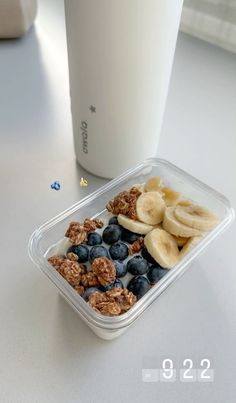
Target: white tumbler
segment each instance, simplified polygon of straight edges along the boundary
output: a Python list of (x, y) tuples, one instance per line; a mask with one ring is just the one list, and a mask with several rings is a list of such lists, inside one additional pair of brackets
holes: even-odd
[(132, 166), (143, 160), (156, 154), (165, 107), (182, 8), (183, 0), (65, 0), (65, 6), (70, 82), (71, 108), (72, 113), (74, 140), (76, 157), (80, 165), (93, 174), (107, 178), (112, 178)]

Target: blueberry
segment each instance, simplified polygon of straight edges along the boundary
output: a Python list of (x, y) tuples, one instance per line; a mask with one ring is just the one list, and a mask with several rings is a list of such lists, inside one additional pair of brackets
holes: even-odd
[(93, 233), (88, 234), (88, 239), (87, 243), (89, 246), (93, 246), (102, 244), (102, 239), (101, 235), (95, 232), (91, 232)]
[(150, 283), (154, 284), (158, 282), (161, 278), (167, 274), (168, 270), (169, 269), (165, 269), (155, 263), (155, 265), (152, 265), (149, 270), (147, 274), (147, 277), (150, 282)]
[(90, 287), (86, 289), (82, 295), (82, 298), (87, 302), (89, 300), (89, 296), (94, 293), (97, 292), (101, 292), (102, 290), (98, 288), (94, 287)]
[(72, 252), (78, 256), (78, 259), (80, 263), (84, 263), (88, 261), (89, 254), (89, 250), (87, 246), (82, 244), (78, 245), (74, 245), (69, 248), (67, 252), (68, 253)]
[(108, 291), (114, 288), (124, 288), (122, 281), (120, 279), (116, 279), (115, 282), (101, 288), (105, 291)]
[(149, 263), (156, 264), (156, 262), (154, 258), (150, 255), (146, 248), (143, 248), (141, 252), (142, 257), (148, 261)]
[(126, 242), (128, 243), (132, 243), (136, 241), (138, 238), (139, 240), (140, 235), (132, 232), (124, 228), (122, 228), (121, 236), (121, 240)]
[(148, 280), (143, 276), (139, 276), (135, 277), (129, 282), (127, 287), (129, 291), (131, 291), (135, 296), (136, 294), (137, 299), (140, 299), (150, 288), (150, 284)]
[(110, 224), (112, 225), (109, 225), (104, 229), (102, 237), (103, 237), (103, 241), (107, 244), (111, 245), (119, 240), (121, 235), (121, 230), (119, 226), (114, 224)]
[(127, 268), (126, 264), (121, 261), (117, 260), (113, 260), (115, 261), (113, 262), (115, 266), (116, 270), (116, 277), (121, 278), (119, 277), (124, 277), (127, 273)]
[(145, 274), (148, 270), (149, 266), (147, 260), (146, 260), (142, 257), (138, 255), (130, 259), (127, 264), (127, 269), (131, 274), (136, 275), (140, 275)]
[(90, 252), (89, 257), (91, 263), (95, 258), (104, 256), (108, 258), (109, 258), (109, 254), (107, 249), (103, 246), (98, 245), (94, 246), (90, 249)]
[(122, 261), (127, 258), (128, 254), (128, 249), (127, 245), (120, 241), (115, 243), (109, 248), (110, 255), (113, 260), (122, 260)]
[(110, 218), (108, 224), (116, 224), (117, 226), (118, 222), (117, 216), (114, 216)]

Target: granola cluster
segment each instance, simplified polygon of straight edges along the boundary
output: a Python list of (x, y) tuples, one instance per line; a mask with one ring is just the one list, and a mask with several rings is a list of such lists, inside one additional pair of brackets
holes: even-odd
[(60, 268), (63, 274), (63, 277), (67, 280), (70, 285), (74, 286), (79, 285), (81, 278), (81, 270), (80, 266), (78, 262), (70, 261), (69, 259), (65, 259)]
[(135, 303), (137, 299), (135, 295), (131, 292), (126, 289), (117, 288), (113, 288), (112, 290), (101, 293), (100, 292), (96, 292), (90, 295), (89, 300), (89, 304), (93, 309), (102, 314), (108, 316), (117, 316), (128, 311)]
[(107, 210), (112, 213), (116, 215), (121, 214), (125, 215), (132, 219), (137, 220), (136, 204), (137, 198), (141, 195), (141, 191), (137, 188), (136, 187), (132, 187), (129, 191), (124, 191), (120, 193), (106, 205)]
[(61, 269), (60, 271), (61, 266), (65, 259), (65, 257), (63, 256), (51, 256), (48, 260), (48, 261), (56, 270), (57, 271), (61, 274), (62, 274)]
[(101, 285), (105, 286), (109, 284), (114, 283), (116, 278), (116, 270), (114, 265), (112, 261), (105, 257), (99, 257), (93, 260), (92, 267), (93, 273), (96, 275)]
[(68, 229), (65, 234), (65, 237), (68, 237), (73, 245), (78, 245), (83, 243), (87, 241), (87, 236), (90, 232), (94, 232), (97, 228), (102, 228), (103, 224), (99, 219), (87, 219), (89, 218), (85, 219), (83, 224), (82, 224), (78, 222), (71, 222)]
[(79, 285), (81, 280), (81, 276), (83, 272), (84, 268), (77, 261), (71, 260), (63, 256), (53, 256), (48, 259), (48, 261), (59, 273), (61, 275), (67, 280), (70, 285), (75, 286)]
[[(86, 266), (78, 263), (73, 253), (72, 254), (68, 253), (67, 257), (63, 256), (53, 256), (48, 259), (49, 263), (59, 272), (78, 293), (81, 296), (88, 287), (96, 287), (105, 286), (114, 282), (116, 278), (116, 270), (112, 261), (105, 257), (99, 257), (95, 259), (92, 264), (92, 271), (87, 272)], [(90, 295), (89, 300), (90, 306), (98, 312), (107, 316), (117, 316), (129, 310), (137, 300), (135, 295), (126, 289), (118, 288), (114, 288), (109, 291), (103, 292), (96, 292)]]
[(100, 284), (97, 276), (91, 271), (87, 273), (82, 275), (81, 279), (81, 283), (85, 288), (90, 287), (95, 287), (100, 286)]
[(75, 288), (77, 292), (82, 293), (88, 287), (96, 287), (105, 286), (109, 284), (114, 283), (116, 279), (116, 270), (114, 265), (111, 260), (105, 257), (99, 257), (95, 259), (92, 264), (92, 271), (87, 271), (86, 265), (82, 264), (79, 264), (74, 253), (68, 253), (67, 257), (59, 256), (53, 256), (48, 259), (48, 262), (67, 280), (69, 284)]
[(68, 253), (67, 254), (67, 258), (72, 261), (78, 261), (79, 260), (77, 255), (75, 253), (71, 252), (70, 252)]
[(144, 246), (144, 238), (142, 237), (140, 237), (130, 245), (129, 246), (128, 248), (129, 254), (130, 255), (140, 252), (141, 250)]
[[(89, 297), (89, 305), (96, 311), (107, 316), (118, 316), (129, 310), (135, 303), (137, 299), (135, 295), (126, 288), (116, 288), (118, 283), (118, 287), (123, 287), (122, 282), (116, 282), (116, 268), (114, 262), (105, 256), (101, 256), (94, 259), (91, 265), (79, 263), (79, 253), (70, 252), (71, 247), (65, 256), (52, 256), (47, 260), (57, 271), (74, 289), (82, 298), (88, 288), (94, 287), (95, 291)], [(141, 192), (136, 186), (127, 191), (122, 192), (107, 204), (107, 209), (115, 215), (123, 214), (133, 219), (137, 219), (136, 206), (136, 202)], [(88, 240), (88, 234), (95, 231), (99, 228), (103, 227), (102, 221), (95, 219), (90, 219), (86, 218), (83, 223), (77, 222), (71, 222), (65, 234), (70, 241), (72, 245), (86, 244)], [(133, 244), (129, 245), (129, 254), (131, 255), (139, 252), (144, 247), (144, 239), (141, 235)], [(104, 290), (111, 288), (108, 292)]]
[(93, 232), (98, 228), (102, 228), (103, 226), (103, 222), (101, 220), (97, 219), (92, 219), (86, 218), (83, 225), (86, 232), (89, 233)]

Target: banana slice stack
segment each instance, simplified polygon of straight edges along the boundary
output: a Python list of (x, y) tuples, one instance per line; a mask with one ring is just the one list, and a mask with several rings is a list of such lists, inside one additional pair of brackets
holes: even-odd
[(118, 221), (121, 226), (133, 232), (141, 235), (145, 235), (144, 243), (148, 251), (155, 260), (164, 268), (171, 269), (189, 252), (201, 241), (203, 232), (212, 230), (218, 224), (218, 219), (214, 214), (204, 207), (198, 205), (188, 200), (181, 200), (181, 194), (168, 187), (162, 185), (162, 178), (158, 176), (150, 178), (145, 184), (140, 185), (136, 185), (142, 192), (136, 202), (136, 211), (138, 220), (133, 220), (122, 214), (118, 214)]

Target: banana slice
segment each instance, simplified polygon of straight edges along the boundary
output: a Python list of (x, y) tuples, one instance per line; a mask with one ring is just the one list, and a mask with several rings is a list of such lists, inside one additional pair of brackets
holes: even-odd
[(203, 237), (201, 236), (197, 236), (189, 239), (187, 243), (184, 245), (179, 254), (179, 259), (181, 259), (188, 253), (201, 241)]
[(117, 218), (120, 225), (125, 228), (132, 232), (143, 235), (145, 235), (153, 229), (154, 227), (150, 225), (131, 219), (122, 214), (119, 214)]
[(178, 236), (189, 238), (189, 237), (201, 235), (201, 232), (198, 230), (190, 227), (177, 220), (175, 216), (174, 212), (176, 208), (174, 207), (167, 207), (165, 211), (165, 213), (163, 223), (163, 228), (167, 231), (173, 235)]
[(157, 176), (150, 178), (146, 183), (143, 189), (147, 192), (156, 191), (160, 193), (161, 195), (163, 194), (162, 191), (161, 186), (162, 182), (162, 178), (160, 176)]
[(184, 224), (189, 226), (198, 230), (207, 231), (208, 231), (214, 228), (218, 222), (218, 219), (214, 214), (204, 207), (194, 204), (193, 204), (189, 206), (177, 206), (174, 211), (174, 214), (177, 219)]
[(180, 200), (177, 204), (181, 206), (189, 206), (193, 204), (191, 201), (187, 200)]
[(164, 194), (163, 198), (167, 206), (172, 206), (176, 205), (181, 195), (181, 193), (175, 191), (168, 187), (164, 187), (163, 186), (162, 191)]
[(160, 194), (156, 191), (152, 192), (149, 192), (141, 194), (138, 198), (136, 202), (136, 208), (138, 219), (143, 222), (147, 224), (154, 225), (158, 224), (163, 220), (165, 209), (165, 204)]
[(158, 263), (164, 268), (170, 269), (175, 266), (179, 259), (179, 252), (177, 244), (175, 240), (169, 233), (164, 230), (157, 228), (147, 234), (144, 239), (144, 243), (147, 249), (150, 254), (156, 261)]
[(188, 242), (190, 238), (183, 237), (179, 236), (172, 235), (174, 238), (178, 246), (178, 247), (182, 247)]

